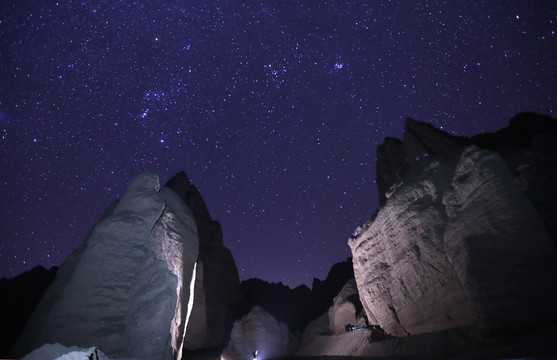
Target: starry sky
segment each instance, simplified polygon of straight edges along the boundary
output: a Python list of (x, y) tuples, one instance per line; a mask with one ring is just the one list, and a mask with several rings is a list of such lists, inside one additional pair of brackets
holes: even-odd
[(293, 286), (310, 283), (314, 277), (323, 279), (332, 265), (351, 256), (346, 239), (379, 207), (375, 181), (376, 146), (387, 136), (401, 137), (406, 116), (431, 123), (451, 133), (466, 136), (502, 128), (516, 112), (532, 111), (555, 116), (557, 101), (557, 2), (551, 0), (419, 1), (226, 1), (2, 0), (0, 7), (0, 277), (12, 277), (39, 264), (47, 267), (60, 264), (81, 242), (107, 206), (124, 192), (128, 183), (143, 170), (154, 170), (164, 183), (177, 172), (184, 169), (203, 195), (213, 217), (222, 223), (225, 244), (234, 254), (241, 279), (256, 277)]

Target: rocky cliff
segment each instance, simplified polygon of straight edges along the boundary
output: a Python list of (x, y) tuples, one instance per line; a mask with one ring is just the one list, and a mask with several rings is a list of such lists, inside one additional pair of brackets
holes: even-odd
[(239, 301), (240, 295), (239, 278), (235, 262), (229, 249), (223, 246), (223, 235), (220, 223), (212, 219), (203, 198), (195, 185), (190, 185), (190, 180), (184, 172), (180, 172), (167, 182), (166, 187), (173, 190), (192, 211), (196, 223), (199, 239), (199, 250), (194, 287), (194, 301), (184, 346), (188, 350), (194, 350), (216, 346), (225, 341), (225, 331), (229, 326), (225, 326), (230, 304)]
[[(210, 272), (226, 272), (228, 282), (226, 295), (233, 293), (238, 286), (236, 267), (232, 258), (221, 254), (231, 254), (222, 246), (222, 239), (210, 245), (203, 244), (212, 241), (207, 235), (214, 223), (199, 220), (201, 197), (197, 190), (192, 201), (185, 201), (183, 195), (191, 193), (192, 186), (179, 173), (172, 185), (159, 189), (158, 175), (149, 172), (140, 175), (131, 182), (123, 197), (108, 209), (80, 247), (72, 253), (60, 268), (54, 281), (35, 310), (12, 352), (14, 356), (20, 356), (46, 343), (59, 343), (84, 347), (99, 346), (109, 357), (148, 359), (181, 359), (191, 342), (198, 346), (211, 346), (215, 340), (206, 341), (207, 334), (221, 337), (228, 302), (222, 299), (223, 295), (215, 296), (215, 289), (222, 287), (219, 281), (207, 281), (207, 278), (214, 280), (214, 276), (202, 276), (204, 268), (211, 268)], [(200, 212), (208, 214), (206, 207)], [(199, 318), (206, 319), (201, 325)]]
[(512, 119), (509, 127), (496, 133), (467, 138), (452, 136), (423, 123), (407, 119), (404, 140), (388, 139), (378, 149), (378, 186), (383, 198), (383, 206), (373, 218), (357, 230), (349, 242), (353, 254), (354, 270), (360, 297), (370, 323), (380, 325), (387, 333), (397, 336), (426, 333), (472, 325), (486, 332), (516, 331), (557, 322), (557, 311), (555, 307), (557, 266), (554, 244), (557, 197), (553, 184), (557, 183), (556, 119), (532, 114), (522, 114)]

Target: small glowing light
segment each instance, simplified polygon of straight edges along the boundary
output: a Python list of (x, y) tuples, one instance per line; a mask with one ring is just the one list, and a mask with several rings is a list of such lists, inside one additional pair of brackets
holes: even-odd
[(338, 63), (338, 62), (334, 64), (334, 68), (338, 70), (343, 68), (343, 63)]

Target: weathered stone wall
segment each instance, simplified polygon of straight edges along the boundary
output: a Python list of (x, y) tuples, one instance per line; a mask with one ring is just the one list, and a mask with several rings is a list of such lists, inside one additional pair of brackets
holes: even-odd
[(556, 309), (552, 304), (555, 297), (555, 256), (548, 233), (536, 210), (514, 181), (502, 159), (496, 153), (471, 147), (464, 151), (457, 164), (449, 159), (430, 156), (418, 161), (387, 193), (387, 201), (374, 218), (357, 230), (349, 242), (354, 258), (354, 271), (361, 299), (370, 323), (379, 325), (389, 333), (398, 336), (436, 331), (472, 324), (490, 328), (500, 328), (539, 324), (556, 318)]

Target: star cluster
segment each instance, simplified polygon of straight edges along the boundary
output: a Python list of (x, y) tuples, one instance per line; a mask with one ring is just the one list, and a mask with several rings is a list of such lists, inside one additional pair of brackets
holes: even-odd
[(182, 168), (199, 188), (212, 214), (223, 226), (225, 245), (232, 250), (242, 279), (256, 277), (293, 286), (325, 277), (331, 265), (350, 256), (347, 239), (378, 207), (375, 183), (375, 148), (387, 136), (400, 137), (405, 116), (427, 121), (453, 134), (468, 135), (499, 129), (518, 111), (532, 111), (554, 115), (557, 95), (557, 4), (553, 1), (301, 1), (275, 2), (209, 1), (195, 2), (102, 1), (71, 0), (40, 2), (4, 0), (0, 15), (0, 276), (11, 277), (36, 265), (57, 266), (81, 243), (106, 206), (122, 194), (130, 180), (145, 169), (157, 172), (163, 183)]

